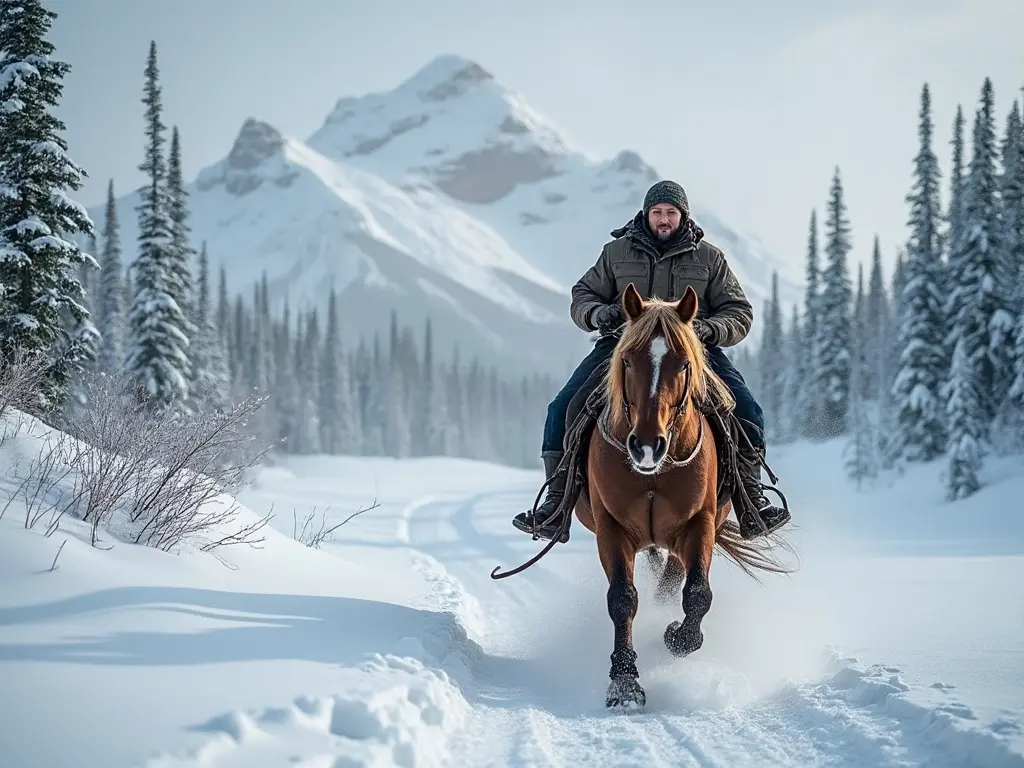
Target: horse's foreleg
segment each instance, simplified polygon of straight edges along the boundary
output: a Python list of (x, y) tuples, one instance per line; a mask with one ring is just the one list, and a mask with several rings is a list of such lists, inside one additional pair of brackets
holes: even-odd
[(672, 622), (666, 629), (664, 639), (669, 651), (678, 656), (685, 656), (699, 649), (704, 641), (700, 623), (711, 607), (712, 593), (708, 578), (715, 540), (716, 524), (714, 509), (701, 511), (688, 524), (677, 548), (677, 553), (686, 571), (686, 577), (682, 592), (682, 605), (685, 620)]
[(598, 511), (599, 504), (595, 504), (595, 516), (597, 523), (597, 542), (600, 560), (608, 580), (607, 602), (609, 615), (614, 627), (614, 647), (611, 655), (610, 682), (605, 703), (609, 707), (624, 707), (645, 706), (645, 693), (638, 683), (639, 673), (635, 663), (637, 657), (632, 645), (632, 623), (638, 609), (638, 594), (634, 584), (634, 568), (636, 548), (620, 525), (603, 510)]

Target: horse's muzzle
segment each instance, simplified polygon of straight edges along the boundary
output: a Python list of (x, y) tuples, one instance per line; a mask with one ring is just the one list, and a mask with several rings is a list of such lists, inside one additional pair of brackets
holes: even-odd
[(627, 439), (627, 448), (634, 470), (642, 474), (653, 474), (657, 473), (663, 460), (667, 454), (668, 446), (668, 439), (660, 434), (656, 439), (654, 445), (641, 444), (635, 433), (631, 433)]

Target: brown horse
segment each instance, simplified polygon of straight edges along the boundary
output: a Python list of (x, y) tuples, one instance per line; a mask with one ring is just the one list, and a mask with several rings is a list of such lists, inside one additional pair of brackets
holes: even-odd
[(606, 706), (641, 707), (646, 703), (632, 645), (632, 623), (638, 608), (638, 594), (633, 582), (636, 554), (646, 549), (654, 562), (663, 548), (669, 555), (658, 589), (658, 597), (677, 599), (681, 588), (684, 620), (671, 622), (664, 634), (665, 644), (674, 655), (685, 656), (702, 647), (701, 621), (710, 609), (712, 594), (708, 579), (713, 550), (718, 547), (755, 579), (754, 569), (780, 573), (788, 571), (768, 554), (769, 539), (746, 541), (740, 538), (737, 525), (728, 519), (732, 502), (718, 506), (718, 459), (714, 436), (698, 404), (712, 402), (729, 410), (735, 405), (730, 390), (712, 370), (691, 324), (698, 311), (698, 296), (689, 286), (679, 302), (645, 301), (631, 283), (621, 301), (628, 321), (611, 359), (606, 380), (607, 406), (589, 443), (586, 492), (579, 495), (574, 514), (596, 537), (599, 556), (608, 580), (607, 605), (615, 631)]

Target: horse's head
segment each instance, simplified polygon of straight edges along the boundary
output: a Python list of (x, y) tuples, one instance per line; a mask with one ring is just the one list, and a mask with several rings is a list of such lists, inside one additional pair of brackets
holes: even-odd
[(681, 299), (675, 302), (643, 299), (631, 283), (623, 294), (622, 305), (628, 322), (614, 351), (608, 375), (608, 388), (613, 430), (620, 435), (626, 432), (625, 445), (634, 470), (643, 474), (656, 474), (689, 413), (689, 404), (694, 396), (703, 397), (711, 380), (721, 383), (708, 368), (703, 348), (691, 326), (698, 309), (698, 296), (689, 286)]

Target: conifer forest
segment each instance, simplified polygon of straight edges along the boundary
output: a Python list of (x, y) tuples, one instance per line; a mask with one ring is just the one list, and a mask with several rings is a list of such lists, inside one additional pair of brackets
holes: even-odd
[[(269, 397), (253, 428), (279, 452), (400, 456), (460, 456), (535, 468), (547, 404), (563, 382), (542, 376), (505, 377), (454, 350), (435, 350), (430, 323), (411, 328), (394, 312), (388, 337), (363, 337), (353, 349), (343, 343), (335, 295), (324, 313), (296, 303), (272, 314), (266, 279), (232, 296), (217, 256), (190, 235), (189, 201), (182, 169), (183, 140), (164, 112), (156, 43), (150, 44), (141, 96), (146, 130), (139, 143), (139, 167), (147, 179), (138, 209), (139, 240), (133, 262), (124, 262), (113, 180), (108, 185), (107, 216), (95, 224), (73, 197), (84, 175), (62, 136), (65, 126), (53, 115), (69, 65), (54, 60), (45, 36), (50, 16), (39, 3), (23, 3), (25, 13), (0, 17), (0, 339), (2, 360), (43, 353), (51, 358), (38, 410), (53, 422), (87, 395), (78, 383), (95, 374), (128, 376), (154, 400), (199, 412), (223, 407), (254, 391)], [(943, 461), (947, 497), (958, 499), (979, 490), (985, 456), (1024, 449), (1024, 120), (1018, 101), (1006, 116), (995, 115), (993, 82), (984, 80), (974, 109), (959, 107), (951, 117), (954, 137), (948, 150), (934, 146), (930, 87), (920, 88), (917, 155), (908, 159), (907, 241), (886, 245), (869, 236), (870, 222), (848, 221), (841, 170), (835, 167), (822, 206), (810, 211), (805, 252), (805, 295), (801, 305), (781, 306), (775, 276), (772, 300), (758, 310), (749, 341), (730, 351), (764, 407), (768, 444), (843, 439), (849, 475), (861, 485), (912, 462)], [(884, 269), (883, 248), (899, 251), (892, 268)]]

